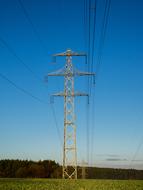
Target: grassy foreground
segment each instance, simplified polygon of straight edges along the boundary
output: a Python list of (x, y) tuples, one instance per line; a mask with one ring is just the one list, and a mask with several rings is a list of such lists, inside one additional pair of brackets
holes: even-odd
[(143, 181), (131, 180), (106, 180), (70, 180), (50, 179), (0, 179), (0, 190), (143, 190)]

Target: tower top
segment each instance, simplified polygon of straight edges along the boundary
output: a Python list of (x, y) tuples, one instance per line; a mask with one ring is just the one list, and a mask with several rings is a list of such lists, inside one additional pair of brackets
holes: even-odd
[(66, 51), (61, 53), (55, 54), (52, 56), (87, 56), (86, 53), (83, 53), (73, 52), (69, 47)]

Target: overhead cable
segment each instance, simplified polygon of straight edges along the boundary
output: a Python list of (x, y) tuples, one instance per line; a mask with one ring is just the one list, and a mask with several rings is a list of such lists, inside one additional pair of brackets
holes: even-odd
[(14, 50), (8, 43), (8, 42), (1, 37), (0, 36), (0, 41), (8, 50), (17, 60), (17, 61), (23, 65), (35, 78), (41, 81), (43, 81), (39, 78), (40, 77), (36, 75), (34, 71), (33, 73), (33, 70), (20, 58)]
[(45, 44), (41, 38), (37, 30), (30, 17), (27, 10), (26, 9), (22, 1), (23, 0), (18, 0), (19, 3), (21, 8), (22, 9), (25, 16), (30, 24), (32, 29), (40, 43), (42, 47), (46, 53), (47, 55), (47, 48)]

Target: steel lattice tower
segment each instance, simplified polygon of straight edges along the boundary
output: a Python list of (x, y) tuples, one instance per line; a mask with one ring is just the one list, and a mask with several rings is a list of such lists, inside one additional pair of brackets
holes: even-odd
[(52, 95), (53, 96), (57, 96), (64, 97), (64, 136), (63, 155), (63, 177), (64, 179), (69, 178), (77, 179), (77, 158), (76, 139), (76, 128), (75, 119), (74, 104), (74, 100), (75, 96), (88, 96), (88, 94), (84, 93), (75, 92), (74, 87), (74, 76), (95, 75), (92, 73), (78, 71), (73, 65), (72, 62), (72, 56), (86, 56), (86, 54), (73, 52), (72, 51), (68, 49), (66, 52), (58, 54), (52, 55), (55, 56), (65, 56), (66, 58), (66, 63), (63, 69), (60, 70), (55, 72), (49, 73), (48, 76), (63, 76), (64, 78), (64, 92), (57, 93)]

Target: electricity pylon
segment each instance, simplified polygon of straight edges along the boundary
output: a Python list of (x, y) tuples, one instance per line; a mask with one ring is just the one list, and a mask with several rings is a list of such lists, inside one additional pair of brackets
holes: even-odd
[(63, 76), (64, 78), (64, 91), (51, 95), (55, 97), (55, 96), (64, 97), (64, 135), (63, 154), (63, 178), (66, 179), (66, 178), (73, 179), (77, 179), (77, 158), (76, 139), (76, 126), (75, 121), (74, 102), (74, 98), (77, 96), (87, 96), (89, 95), (85, 93), (75, 92), (74, 89), (74, 77), (77, 76), (94, 75), (93, 73), (85, 72), (78, 71), (73, 65), (72, 62), (72, 56), (86, 56), (86, 54), (82, 53), (78, 53), (74, 52), (69, 49), (65, 52), (53, 55), (54, 57), (61, 56), (65, 56), (66, 58), (66, 63), (63, 69), (61, 69), (55, 72), (49, 73), (48, 76)]

